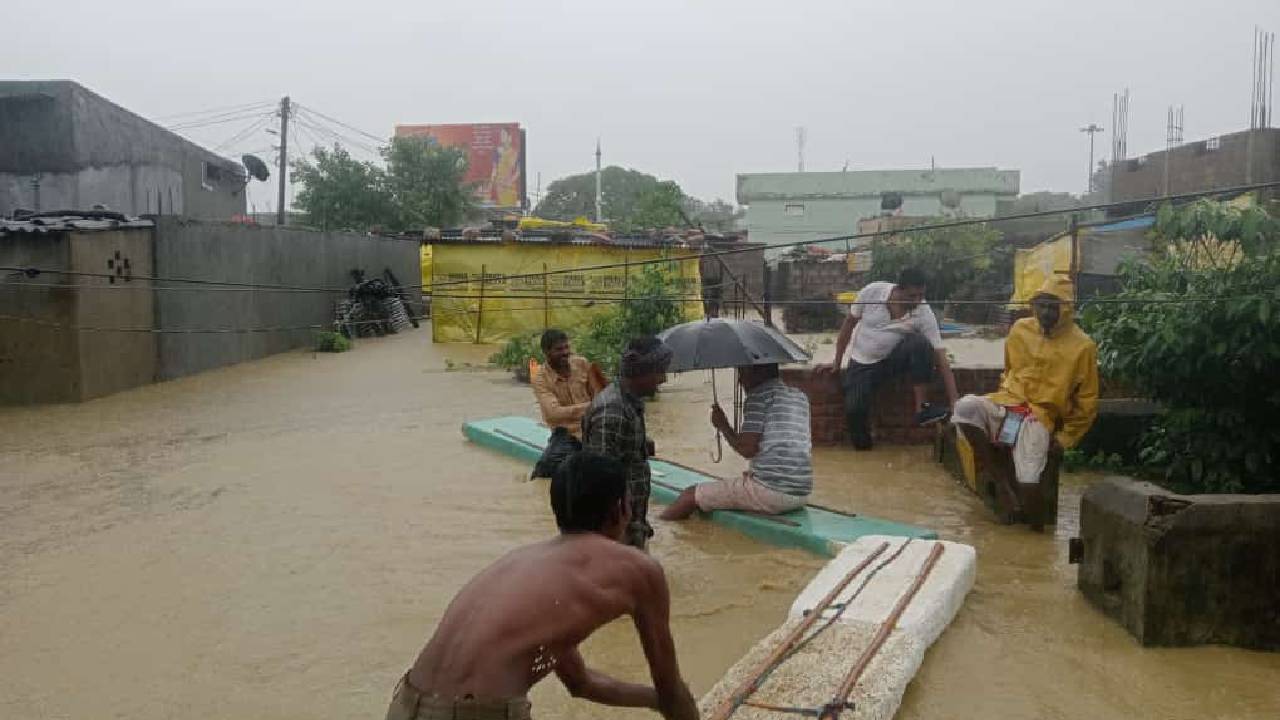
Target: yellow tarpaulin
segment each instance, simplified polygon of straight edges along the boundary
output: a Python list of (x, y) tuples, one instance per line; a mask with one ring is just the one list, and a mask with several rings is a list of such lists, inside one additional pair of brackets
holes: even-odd
[(1068, 275), (1073, 269), (1072, 255), (1075, 245), (1070, 234), (1065, 234), (1030, 249), (1020, 249), (1016, 251), (1014, 261), (1014, 271), (1015, 287), (1011, 303), (1027, 303), (1044, 283), (1047, 278), (1055, 274)]
[[(685, 304), (686, 318), (701, 318), (699, 261), (690, 250), (642, 249), (596, 246), (508, 244), (500, 245), (439, 244), (424, 255), (425, 284), (432, 289), (432, 325), (434, 342), (465, 342), (500, 343), (513, 336), (553, 327), (581, 332), (596, 315), (616, 306), (626, 289), (630, 278), (636, 276), (645, 266), (636, 266), (541, 275), (548, 271), (670, 258), (673, 262), (656, 265), (675, 282), (671, 292), (690, 299)], [(526, 277), (506, 278), (511, 275), (530, 275)]]

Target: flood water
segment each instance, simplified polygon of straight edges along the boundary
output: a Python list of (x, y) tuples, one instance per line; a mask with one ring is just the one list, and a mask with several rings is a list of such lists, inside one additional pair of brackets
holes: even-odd
[[(342, 356), (292, 353), (77, 405), (0, 410), (0, 718), (381, 718), (392, 686), (423, 643), (455, 591), (478, 569), (507, 550), (555, 532), (543, 485), (525, 482), (522, 464), (467, 444), (458, 431), (464, 419), (536, 412), (528, 389), (498, 372), (472, 370), (488, 350), (464, 346), (432, 346), (425, 331), (361, 344)], [(995, 525), (980, 504), (931, 462), (928, 448), (887, 448), (864, 454), (826, 448), (815, 452), (816, 502), (938, 529), (943, 537), (977, 546), (978, 584), (909, 689), (899, 718), (1280, 718), (1280, 655), (1221, 648), (1146, 650), (1083, 601), (1065, 556), (1081, 491), (1093, 477), (1066, 478), (1058, 533), (1041, 535)], [(771, 548), (696, 518), (680, 525), (658, 523), (653, 553), (665, 565), (673, 594), (673, 627), (682, 666), (696, 694), (706, 691), (742, 653), (780, 621), (794, 596), (823, 562), (817, 556)], [(710, 388), (703, 373), (681, 376), (651, 407), (651, 427), (661, 455), (712, 471), (734, 473), (742, 462), (710, 463), (712, 437), (706, 418)], [(629, 679), (644, 680), (647, 671), (632, 629), (620, 621), (598, 633), (583, 649), (590, 664)], [(538, 718), (653, 717), (647, 712), (606, 711), (575, 700), (551, 680), (534, 690)]]

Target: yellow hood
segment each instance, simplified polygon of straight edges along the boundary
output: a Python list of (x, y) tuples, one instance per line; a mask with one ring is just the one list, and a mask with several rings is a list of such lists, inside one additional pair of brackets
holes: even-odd
[(1005, 344), (1005, 366), (999, 390), (988, 397), (996, 403), (1009, 406), (1027, 404), (1037, 419), (1053, 432), (1060, 445), (1069, 448), (1077, 444), (1093, 423), (1097, 412), (1098, 378), (1096, 344), (1074, 323), (1074, 290), (1069, 278), (1054, 275), (1048, 279), (1036, 294), (1049, 294), (1063, 302), (1058, 322), (1046, 337), (1035, 317), (1024, 318), (1013, 324)]
[(1074, 301), (1075, 297), (1074, 286), (1069, 277), (1054, 274), (1047, 278), (1032, 298), (1043, 295), (1049, 295), (1061, 301), (1059, 319), (1050, 332), (1050, 336), (1054, 336), (1074, 326)]

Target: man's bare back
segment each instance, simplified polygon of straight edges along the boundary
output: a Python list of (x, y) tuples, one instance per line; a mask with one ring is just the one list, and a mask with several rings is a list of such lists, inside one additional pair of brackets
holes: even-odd
[(651, 603), (652, 585), (660, 581), (665, 586), (660, 567), (643, 553), (594, 533), (569, 534), (513, 551), (473, 578), (452, 601), (431, 640), (423, 650), (409, 676), (411, 683), (425, 691), (448, 697), (510, 698), (524, 696), (531, 686), (546, 676), (559, 657), (570, 653), (593, 631), (623, 614), (634, 613), (638, 605)]
[[(609, 705), (652, 708), (669, 718), (697, 718), (697, 708), (681, 677), (669, 628), (669, 593), (661, 565), (643, 553), (620, 542), (629, 519), (625, 497), (625, 473), (617, 461), (592, 453), (580, 453), (565, 461), (571, 472), (557, 474), (552, 483), (552, 502), (563, 534), (551, 540), (514, 550), (479, 573), (457, 595), (406, 677), (408, 686), (421, 696), (444, 702), (471, 700), (500, 702), (524, 698), (531, 687), (553, 671), (574, 696)], [(623, 615), (632, 615), (649, 666), (653, 686), (622, 682), (587, 668), (576, 647), (598, 628)]]

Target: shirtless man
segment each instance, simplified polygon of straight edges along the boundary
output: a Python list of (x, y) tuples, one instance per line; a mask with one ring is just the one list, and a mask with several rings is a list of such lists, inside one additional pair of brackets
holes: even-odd
[[(551, 502), (561, 534), (552, 540), (514, 550), (474, 577), (451, 602), (435, 633), (395, 691), (386, 720), (527, 720), (530, 716), (529, 689), (553, 671), (573, 696), (612, 706), (651, 708), (670, 720), (697, 719), (697, 706), (680, 674), (669, 626), (669, 593), (661, 565), (642, 552), (620, 543), (629, 522), (625, 471), (617, 460), (588, 451), (569, 456), (551, 481)], [(617, 680), (588, 668), (576, 647), (597, 629), (623, 615), (631, 615), (650, 669), (653, 687)]]

